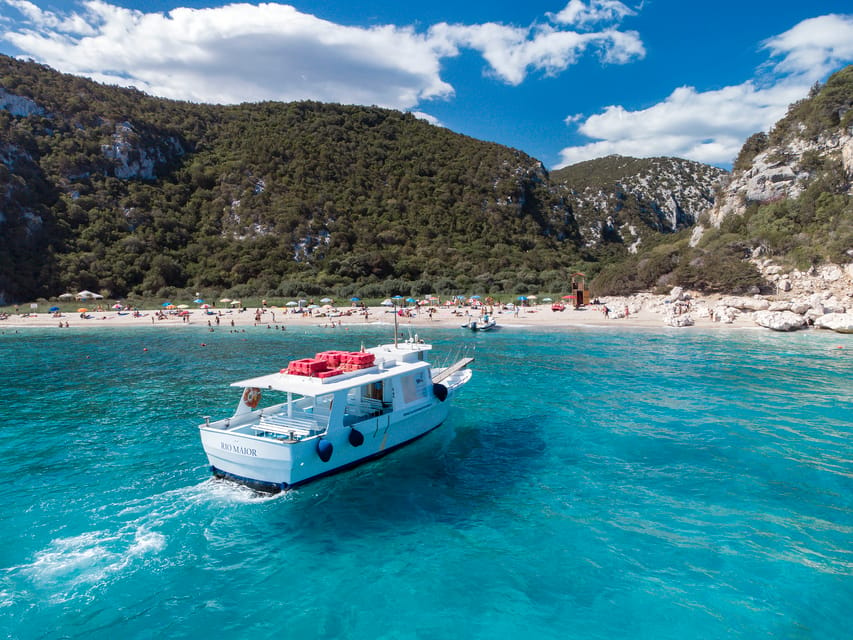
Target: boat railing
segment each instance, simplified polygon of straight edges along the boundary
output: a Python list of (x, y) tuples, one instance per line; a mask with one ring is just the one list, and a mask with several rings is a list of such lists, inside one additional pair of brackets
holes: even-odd
[(345, 413), (356, 416), (372, 416), (381, 414), (385, 406), (381, 400), (371, 398), (363, 397), (356, 400), (348, 400)]
[(261, 415), (255, 430), (259, 432), (288, 436), (291, 440), (297, 440), (319, 434), (327, 430), (328, 420), (316, 415), (303, 412), (292, 412), (291, 414), (281, 413), (276, 413)]

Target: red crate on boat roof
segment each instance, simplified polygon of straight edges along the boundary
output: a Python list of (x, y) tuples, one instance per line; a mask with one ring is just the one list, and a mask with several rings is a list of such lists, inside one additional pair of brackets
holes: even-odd
[(313, 358), (305, 358), (303, 359), (291, 361), (288, 366), (287, 373), (291, 374), (312, 376), (327, 369), (327, 365), (326, 361)]
[(317, 377), (322, 379), (342, 374), (344, 372), (340, 369), (329, 369), (331, 370), (321, 371), (317, 373)]
[(345, 362), (349, 364), (356, 365), (360, 367), (365, 367), (373, 365), (376, 356), (372, 353), (362, 352), (351, 352), (347, 354)]
[(345, 351), (335, 350), (330, 350), (328, 351), (320, 352), (316, 354), (315, 358), (327, 362), (329, 368), (337, 367), (343, 360), (344, 357), (349, 353)]

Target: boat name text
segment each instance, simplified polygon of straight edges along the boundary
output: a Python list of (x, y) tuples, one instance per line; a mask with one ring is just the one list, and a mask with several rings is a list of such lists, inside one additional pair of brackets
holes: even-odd
[(220, 444), (222, 449), (228, 452), (232, 453), (236, 453), (244, 455), (257, 457), (257, 453), (256, 449), (244, 447), (238, 445), (234, 445), (221, 441)]

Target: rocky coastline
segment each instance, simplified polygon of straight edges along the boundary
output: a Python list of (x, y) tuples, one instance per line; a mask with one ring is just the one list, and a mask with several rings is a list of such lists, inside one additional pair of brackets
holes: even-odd
[(763, 294), (756, 290), (746, 295), (705, 296), (675, 286), (667, 295), (642, 293), (624, 297), (608, 297), (599, 299), (617, 318), (646, 312), (662, 316), (664, 324), (675, 327), (693, 326), (697, 319), (708, 319), (715, 323), (728, 324), (748, 322), (775, 331), (793, 331), (809, 328), (827, 329), (840, 333), (853, 333), (853, 265), (825, 265), (805, 271), (785, 271), (768, 260), (755, 260), (756, 265), (765, 277), (776, 289), (772, 294)]

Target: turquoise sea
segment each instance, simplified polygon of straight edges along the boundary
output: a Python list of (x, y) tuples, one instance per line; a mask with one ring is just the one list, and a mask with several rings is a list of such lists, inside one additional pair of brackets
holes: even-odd
[(506, 328), (482, 335), (450, 329), (422, 331), (441, 363), (465, 348), (476, 357), (474, 378), (457, 398), (447, 423), (426, 437), (378, 461), (270, 499), (210, 478), (196, 429), (203, 415), (228, 416), (238, 400), (229, 382), (282, 367), (288, 360), (335, 348), (355, 349), (389, 340), (389, 328), (216, 331), (192, 327), (130, 330), (11, 329), (0, 326), (3, 414), (0, 432), (0, 637), (19, 639), (392, 639), (743, 638), (850, 639), (853, 583), (853, 343), (848, 335), (808, 332), (580, 329), (540, 330)]

